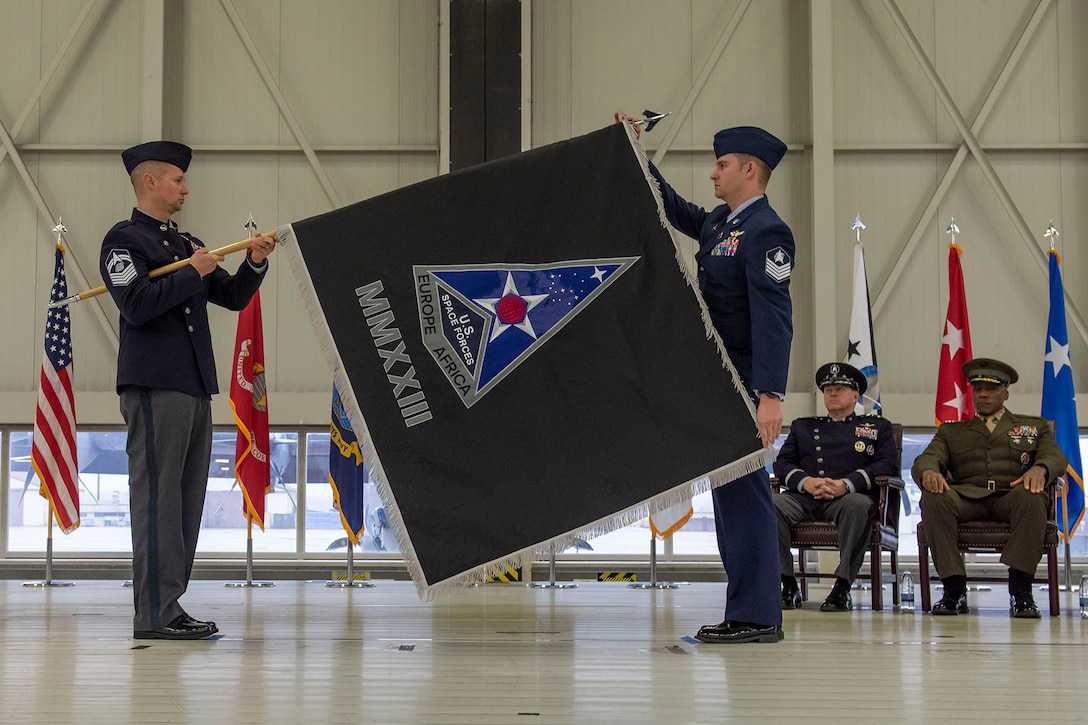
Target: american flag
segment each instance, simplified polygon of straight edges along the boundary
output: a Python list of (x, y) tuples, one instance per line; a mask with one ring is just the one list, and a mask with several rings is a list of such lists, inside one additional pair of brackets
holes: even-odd
[[(73, 354), (72, 349), (69, 311), (67, 305), (49, 309), (44, 340), (43, 359), (32, 446), (32, 464), (41, 482), (40, 495), (48, 500), (51, 510), (63, 531), (69, 533), (79, 526), (78, 470), (76, 442), (76, 421), (72, 381)], [(49, 301), (54, 302), (67, 298), (67, 287), (63, 262), (64, 248), (57, 242), (54, 280)]]

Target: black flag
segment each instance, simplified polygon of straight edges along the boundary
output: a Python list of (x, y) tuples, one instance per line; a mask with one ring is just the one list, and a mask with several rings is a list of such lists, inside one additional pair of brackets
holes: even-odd
[(765, 465), (753, 415), (664, 221), (659, 192), (628, 126), (617, 124), (591, 134), (443, 176), (290, 225), (285, 246), (352, 423), (414, 580), (425, 597), (435, 585), (488, 574), (534, 551), (611, 531), (648, 515), (650, 503), (677, 501)]

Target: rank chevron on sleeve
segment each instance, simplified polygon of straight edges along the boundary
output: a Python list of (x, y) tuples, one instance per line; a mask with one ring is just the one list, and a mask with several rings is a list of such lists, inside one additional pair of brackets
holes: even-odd
[(466, 407), (470, 407), (562, 329), (639, 260), (638, 256), (568, 261), (538, 265), (455, 265), (435, 266), (417, 265), (413, 267), (423, 342)]

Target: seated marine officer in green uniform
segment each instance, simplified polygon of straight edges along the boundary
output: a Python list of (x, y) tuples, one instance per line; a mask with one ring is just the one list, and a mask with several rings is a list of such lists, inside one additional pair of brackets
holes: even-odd
[(912, 475), (922, 488), (921, 511), (936, 568), (944, 586), (943, 597), (933, 606), (933, 615), (954, 615), (968, 612), (966, 568), (957, 546), (957, 522), (975, 520), (996, 520), (1011, 523), (1012, 532), (999, 560), (1009, 568), (1010, 616), (1021, 618), (1040, 618), (1030, 587), (1043, 550), (1047, 514), (1046, 483), (1066, 470), (1067, 462), (1045, 418), (1015, 414), (1005, 407), (1009, 386), (1019, 379), (1014, 368), (998, 360), (978, 358), (966, 362), (962, 369), (971, 386), (976, 415), (970, 421), (942, 423), (929, 447), (913, 462)]

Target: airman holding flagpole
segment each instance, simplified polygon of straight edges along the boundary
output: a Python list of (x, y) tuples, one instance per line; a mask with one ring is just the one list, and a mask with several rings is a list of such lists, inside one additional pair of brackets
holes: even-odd
[[(155, 141), (131, 147), (121, 154), (138, 202), (130, 218), (115, 225), (106, 235), (101, 248), (100, 269), (107, 288), (120, 310), (120, 340), (116, 386), (128, 432), (127, 444), (133, 548), (134, 636), (138, 639), (202, 639), (219, 631), (214, 623), (189, 617), (179, 601), (187, 588), (195, 556), (207, 484), (212, 438), (211, 396), (218, 391), (207, 307), (208, 301), (238, 312), (245, 307), (264, 279), (276, 238), (260, 234), (249, 240), (247, 257), (233, 275), (218, 267), (224, 256), (207, 250), (199, 238), (180, 231), (172, 216), (182, 209), (188, 192), (185, 175), (193, 153), (189, 147), (172, 141)], [(178, 270), (152, 279), (151, 270), (187, 260)]]

